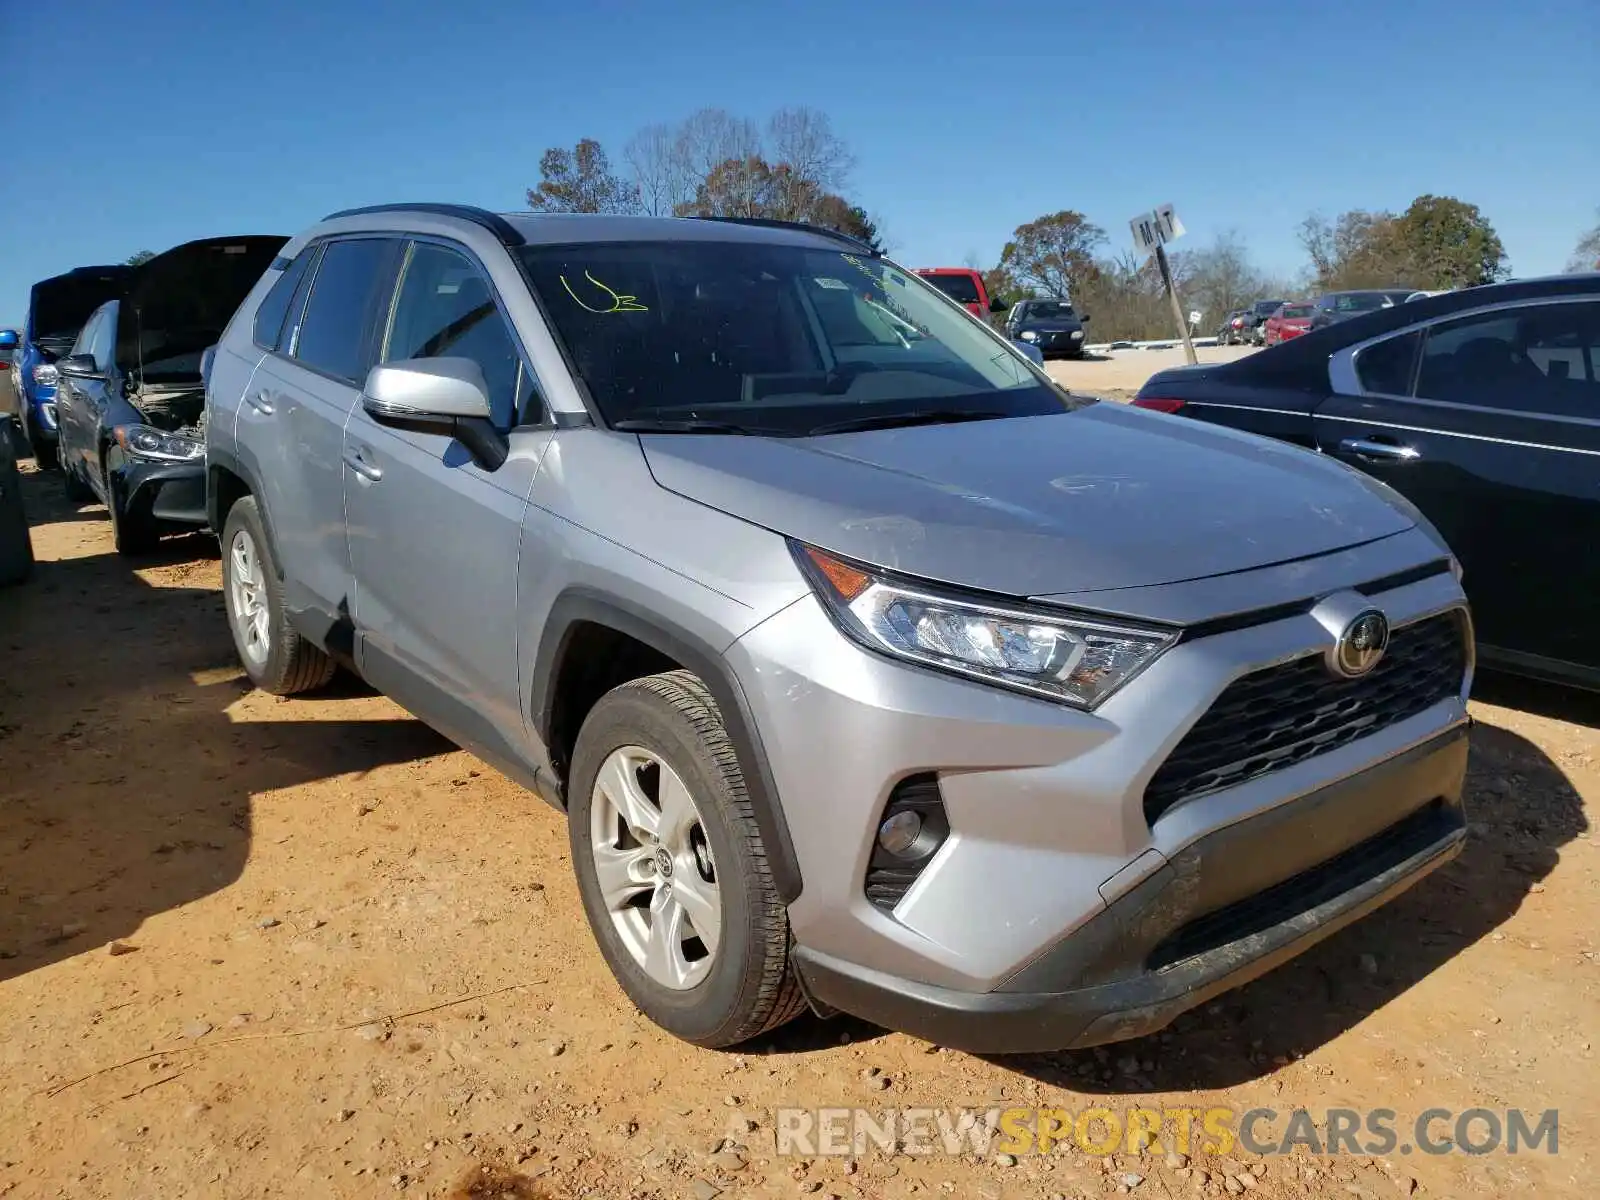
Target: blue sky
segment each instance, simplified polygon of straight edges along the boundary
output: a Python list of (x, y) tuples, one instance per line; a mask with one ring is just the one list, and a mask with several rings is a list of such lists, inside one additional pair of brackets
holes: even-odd
[(543, 148), (595, 136), (617, 157), (636, 128), (714, 104), (760, 119), (782, 105), (822, 108), (858, 153), (853, 195), (880, 217), (898, 258), (912, 266), (958, 264), (971, 252), (991, 263), (1014, 226), (1050, 210), (1079, 208), (1124, 247), (1129, 216), (1162, 201), (1174, 202), (1196, 247), (1229, 227), (1241, 231), (1259, 265), (1288, 275), (1303, 265), (1294, 227), (1310, 211), (1403, 207), (1423, 191), (1477, 202), (1499, 230), (1520, 276), (1558, 271), (1600, 207), (1600, 17), (1593, 0), (1287, 0), (1281, 3), (976, 3), (951, 0), (815, 0), (807, 5), (681, 1), (675, 3), (290, 0), (34, 3), (0, 0), (0, 91), (16, 132), (0, 178), (0, 319), (19, 319), (34, 279), (207, 235), (294, 232), (338, 207), (397, 200), (458, 200), (503, 210), (521, 207)]

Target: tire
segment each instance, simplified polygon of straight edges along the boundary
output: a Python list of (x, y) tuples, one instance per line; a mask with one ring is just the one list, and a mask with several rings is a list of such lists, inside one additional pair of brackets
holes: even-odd
[(91, 488), (81, 480), (73, 470), (63, 466), (61, 473), (64, 492), (68, 501), (73, 504), (83, 504), (91, 502), (97, 499)]
[[(109, 501), (108, 507), (112, 528), (114, 545), (118, 554), (127, 557), (135, 557), (150, 554), (155, 548), (159, 539), (159, 531), (154, 520), (147, 514), (129, 512), (124, 499), (117, 494), (117, 490), (108, 479), (107, 486)], [(69, 479), (72, 473), (65, 472)]]
[(20, 584), (31, 576), (35, 562), (30, 530), (22, 498), (20, 476), (14, 455), (0, 451), (0, 586)]
[(240, 662), (254, 686), (273, 695), (288, 696), (323, 688), (332, 678), (336, 669), (334, 662), (317, 647), (298, 634), (289, 622), (280, 575), (254, 496), (246, 496), (235, 503), (228, 513), (221, 542), (224, 601), (229, 626)]
[(41, 437), (36, 427), (30, 423), (29, 434), (30, 450), (37, 469), (42, 472), (59, 470), (61, 465), (57, 451), (57, 446), (54, 441)]
[[(736, 755), (708, 687), (691, 672), (680, 670), (635, 680), (610, 691), (592, 708), (577, 737), (569, 790), (569, 838), (578, 885), (590, 926), (610, 969), (630, 999), (655, 1024), (691, 1044), (720, 1049), (739, 1045), (794, 1018), (806, 1005), (790, 963), (787, 911), (777, 894)], [(685, 814), (683, 821), (662, 823), (660, 808), (647, 808), (663, 832), (659, 845), (629, 832), (612, 797), (626, 779), (647, 805), (668, 792), (669, 773), (684, 785), (679, 805), (667, 806)], [(651, 933), (662, 929), (657, 910), (664, 893), (674, 897), (701, 896), (701, 903), (676, 907), (688, 938), (667, 938), (672, 955), (650, 956)], [(597, 844), (613, 865), (612, 878), (627, 874), (633, 903), (611, 906), (602, 892)], [(717, 897), (716, 944), (707, 947), (694, 920), (709, 893)], [(648, 963), (671, 961), (679, 977), (672, 983)], [(673, 836), (671, 825), (689, 832)], [(702, 957), (689, 958), (697, 945)]]

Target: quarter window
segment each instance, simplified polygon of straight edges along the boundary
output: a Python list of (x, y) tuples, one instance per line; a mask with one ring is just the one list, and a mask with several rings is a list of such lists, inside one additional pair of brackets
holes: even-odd
[(358, 386), (363, 382), (370, 360), (373, 299), (381, 279), (392, 278), (388, 270), (393, 242), (386, 239), (366, 238), (331, 242), (324, 248), (294, 346), (294, 357), (307, 365)]
[(316, 247), (307, 247), (281, 274), (258, 306), (253, 325), (253, 340), (258, 347), (270, 350), (280, 349), (286, 344), (280, 339), (290, 307), (290, 302), (315, 252)]
[(527, 413), (533, 384), (505, 319), (497, 305), (491, 285), (475, 262), (459, 252), (434, 243), (416, 242), (402, 276), (383, 362), (440, 357), (464, 357), (478, 364), (488, 388), (493, 419), (502, 428), (538, 420), (538, 412)]
[(1555, 415), (1600, 416), (1600, 301), (1535, 305), (1484, 313), (1432, 326), (1422, 351), (1417, 384), (1418, 397)]
[(1409, 397), (1418, 346), (1423, 335), (1414, 331), (1370, 345), (1357, 355), (1356, 372), (1364, 392)]

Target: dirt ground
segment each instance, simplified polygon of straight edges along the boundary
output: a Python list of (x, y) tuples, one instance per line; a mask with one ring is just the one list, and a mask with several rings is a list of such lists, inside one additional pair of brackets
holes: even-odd
[[(1600, 1040), (1600, 838), (1590, 833), (1600, 789), (1600, 699), (1486, 679), (1474, 708), (1470, 851), (1398, 901), (1271, 975), (1192, 1014), (1161, 1036), (1107, 1050), (986, 1061), (849, 1021), (805, 1019), (735, 1055), (675, 1043), (639, 1017), (609, 978), (582, 919), (560, 817), (381, 698), (347, 682), (321, 698), (279, 702), (244, 685), (224, 625), (214, 542), (176, 539), (135, 570), (114, 554), (103, 509), (68, 507), (54, 477), (25, 477), (40, 566), (32, 582), (0, 593), (0, 1187), (6, 1197), (462, 1197), (627, 1198), (959, 1196), (1021, 1200), (1102, 1195), (1316, 1197), (1595, 1196), (1600, 1097), (1594, 1041)], [(1406, 1123), (1427, 1108), (1559, 1110), (1559, 1153), (1272, 1157), (1055, 1154), (915, 1157), (871, 1148), (859, 1158), (776, 1156), (773, 1135), (779, 1106), (1009, 1106), (1392, 1108)]]
[[(1182, 346), (1166, 350), (1149, 350), (1137, 349), (1087, 353), (1084, 359), (1055, 359), (1046, 363), (1046, 370), (1055, 380), (1075, 392), (1124, 400), (1130, 399), (1150, 376), (1159, 370), (1186, 364), (1186, 358)], [(1196, 358), (1202, 363), (1231, 361), (1255, 352), (1251, 347), (1210, 347), (1196, 347)]]

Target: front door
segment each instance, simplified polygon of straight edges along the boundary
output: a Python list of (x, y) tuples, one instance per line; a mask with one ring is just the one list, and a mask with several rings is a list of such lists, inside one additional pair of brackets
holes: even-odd
[[(455, 739), (494, 758), (527, 758), (518, 669), (517, 573), (522, 524), (539, 457), (516, 452), (494, 473), (479, 467), (459, 441), (444, 435), (378, 425), (359, 405), (350, 416), (344, 439), (346, 527), (354, 579), (354, 607), (361, 672), (371, 683)], [(406, 255), (381, 362), (436, 357), (466, 357), (477, 362), (489, 386), (495, 423), (505, 430), (526, 422), (534, 391), (531, 373), (482, 267), (461, 248), (432, 241), (416, 241)]]
[(1461, 561), (1478, 637), (1484, 646), (1544, 663), (1600, 668), (1600, 634), (1593, 620), (1593, 599), (1600, 584), (1600, 562), (1590, 549), (1600, 542), (1600, 301), (1524, 304), (1442, 321), (1365, 348), (1355, 359), (1356, 388), (1330, 398), (1315, 414), (1318, 446), (1397, 488), (1433, 521)]

